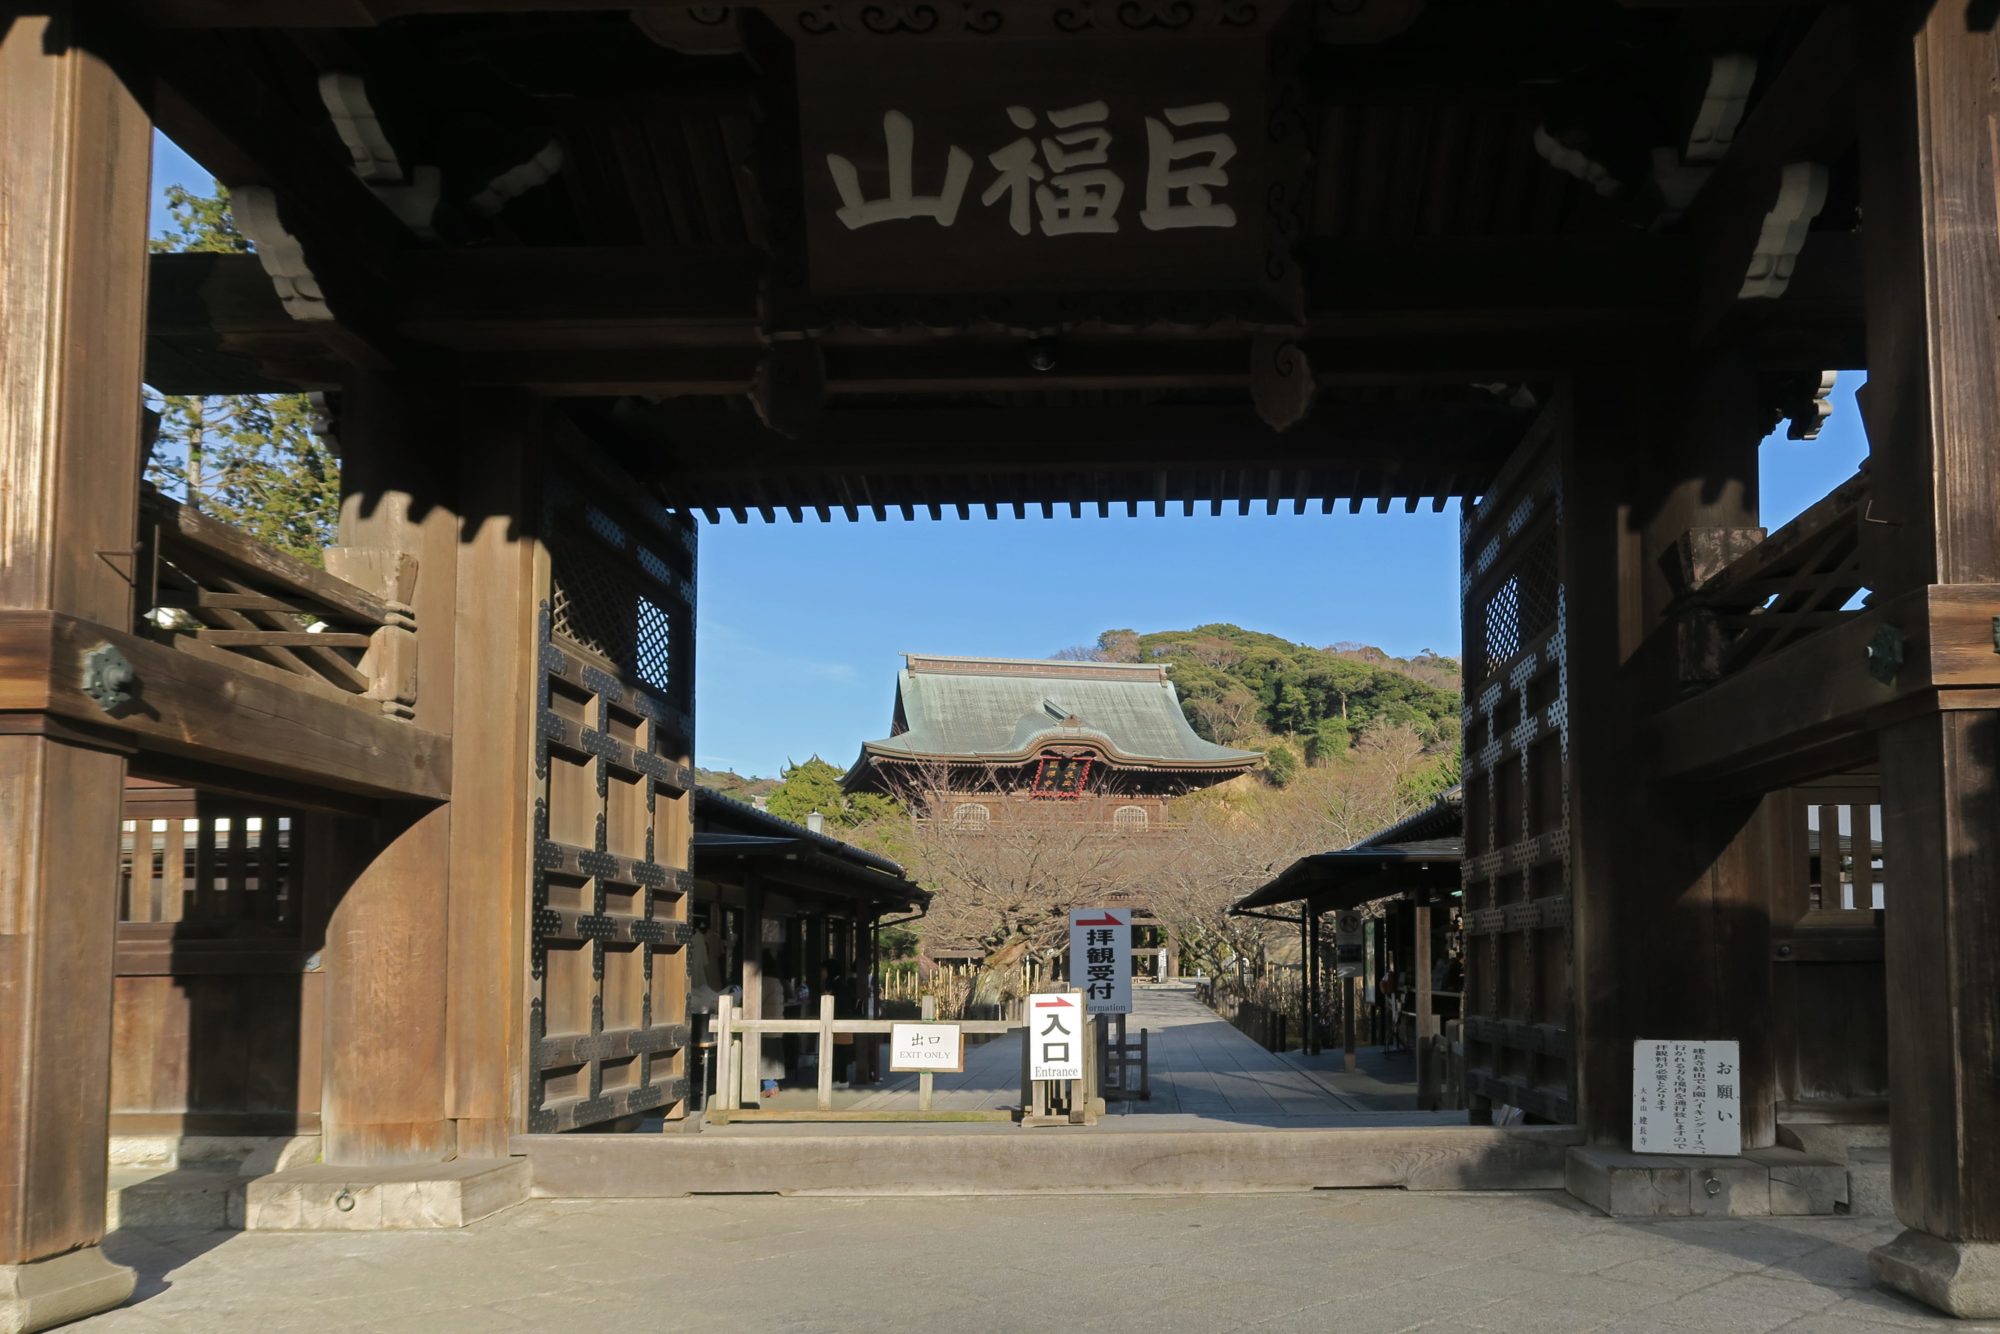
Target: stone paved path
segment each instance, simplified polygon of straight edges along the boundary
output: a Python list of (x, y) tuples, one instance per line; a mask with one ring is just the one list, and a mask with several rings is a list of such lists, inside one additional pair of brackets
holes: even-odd
[[(1136, 987), (1128, 1037), (1145, 1028), (1149, 1033), (1152, 1097), (1144, 1102), (1114, 1104), (1113, 1120), (1144, 1119), (1148, 1129), (1463, 1123), (1463, 1114), (1415, 1114), (1413, 1087), (1399, 1099), (1393, 1075), (1377, 1061), (1374, 1074), (1344, 1075), (1323, 1057), (1310, 1069), (1298, 1059), (1270, 1053), (1197, 1001), (1192, 984)], [(964, 1073), (937, 1076), (933, 1105), (942, 1111), (1010, 1107), (1020, 1102), (1020, 1050), (1018, 1037), (1011, 1035), (969, 1049)], [(900, 1076), (854, 1105), (858, 1108), (907, 1110), (916, 1107), (915, 1076)]]
[(1881, 1334), (1894, 1329), (1974, 1330), (1868, 1286), (1865, 1251), (1897, 1231), (1892, 1220), (1838, 1218), (1614, 1223), (1557, 1194), (1436, 1195), (1362, 1191), (1271, 1196), (795, 1199), (727, 1196), (663, 1201), (531, 1202), (459, 1232), (391, 1234), (113, 1234), (105, 1249), (145, 1275), (136, 1304), (72, 1327), (88, 1334), (411, 1332), (543, 1330), (912, 1331), (1133, 1330), (1160, 1334), (1236, 1330), (1385, 1334), (1398, 1330), (1650, 1334), (1696, 1331)]

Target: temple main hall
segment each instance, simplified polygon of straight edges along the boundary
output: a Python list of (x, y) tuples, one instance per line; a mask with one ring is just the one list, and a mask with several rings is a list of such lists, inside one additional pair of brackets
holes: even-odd
[(866, 743), (844, 782), (849, 791), (878, 791), (916, 802), (961, 830), (1032, 819), (1057, 808), (1068, 818), (1095, 818), (1116, 830), (1135, 832), (1165, 828), (1172, 798), (1242, 776), (1262, 762), (1259, 753), (1223, 747), (1199, 736), (1187, 720), (1166, 664), (1012, 659), (909, 654), (899, 674), (890, 736)]

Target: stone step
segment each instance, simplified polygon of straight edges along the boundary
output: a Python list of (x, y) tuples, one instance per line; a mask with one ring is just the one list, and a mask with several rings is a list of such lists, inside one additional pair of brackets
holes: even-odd
[(1570, 1194), (1612, 1217), (1727, 1217), (1828, 1215), (1848, 1203), (1848, 1172), (1844, 1163), (1784, 1147), (1751, 1150), (1736, 1158), (1642, 1154), (1608, 1148), (1573, 1148), (1568, 1153), (1565, 1184)]
[(1834, 1120), (1781, 1118), (1776, 1125), (1779, 1144), (1819, 1157), (1846, 1162), (1852, 1150), (1884, 1148), (1889, 1144), (1889, 1126), (1886, 1120)]
[(1894, 1212), (1891, 1184), (1889, 1147), (1885, 1145), (1878, 1147), (1857, 1147), (1848, 1152), (1848, 1213), (1861, 1216), (1890, 1217)]
[(382, 1167), (346, 1167), (313, 1162), (249, 1180), (242, 1193), (234, 1225), (252, 1231), (340, 1230), (345, 1231), (405, 1230), (461, 1227), (528, 1199), (531, 1171), (524, 1157)]
[(125, 1166), (110, 1169), (106, 1202), (106, 1230), (125, 1228), (155, 1228), (185, 1230), (218, 1230), (232, 1227), (233, 1200), (240, 1197), (247, 1178), (234, 1172), (151, 1166)]

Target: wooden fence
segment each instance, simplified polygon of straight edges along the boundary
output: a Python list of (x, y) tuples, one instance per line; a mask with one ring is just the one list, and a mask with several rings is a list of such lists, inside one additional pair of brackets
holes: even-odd
[[(887, 1019), (835, 1019), (833, 997), (823, 997), (817, 1020), (745, 1019), (738, 1015), (729, 996), (720, 999), (715, 1024), (717, 1057), (716, 1094), (709, 1106), (709, 1120), (720, 1125), (736, 1119), (840, 1121), (973, 1121), (1012, 1120), (1011, 1110), (941, 1111), (932, 1110), (933, 1076), (928, 1071), (919, 1075), (919, 1106), (917, 1112), (844, 1110), (832, 1109), (833, 1062), (829, 1057), (839, 1035), (889, 1037), (896, 1021)], [(816, 1034), (819, 1054), (816, 1108), (809, 1110), (742, 1108), (756, 1084), (755, 1044), (745, 1053), (745, 1040), (780, 1034)], [(1019, 1026), (998, 1020), (951, 1020), (965, 1034), (1006, 1034)], [(924, 1020), (934, 1020), (934, 1004), (925, 998)]]

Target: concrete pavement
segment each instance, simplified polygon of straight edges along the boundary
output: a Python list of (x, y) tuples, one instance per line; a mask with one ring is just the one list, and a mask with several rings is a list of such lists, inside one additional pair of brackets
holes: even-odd
[(105, 1251), (143, 1273), (136, 1304), (73, 1327), (94, 1334), (327, 1331), (490, 1331), (622, 1328), (759, 1331), (1308, 1330), (1356, 1334), (1425, 1331), (1633, 1332), (1971, 1330), (1869, 1285), (1866, 1251), (1898, 1231), (1893, 1220), (1838, 1218), (1616, 1223), (1559, 1194), (1408, 1194), (1397, 1191), (1336, 1191), (1275, 1196), (812, 1199), (744, 1197), (529, 1203), (458, 1232), (386, 1234), (114, 1233)]

